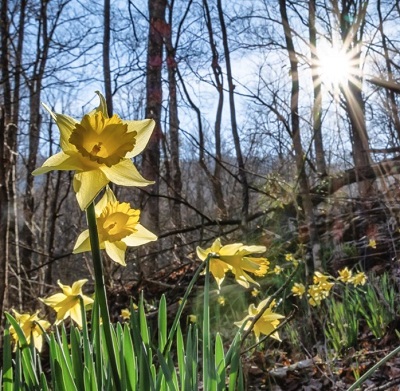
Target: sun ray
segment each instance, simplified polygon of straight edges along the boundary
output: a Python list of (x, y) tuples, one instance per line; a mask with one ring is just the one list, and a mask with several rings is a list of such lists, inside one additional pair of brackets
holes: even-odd
[(318, 56), (317, 67), (321, 84), (322, 84), (329, 90), (337, 91), (340, 89), (347, 88), (349, 82), (356, 83), (358, 82), (359, 66), (355, 52), (338, 42), (330, 42), (324, 39), (318, 46)]

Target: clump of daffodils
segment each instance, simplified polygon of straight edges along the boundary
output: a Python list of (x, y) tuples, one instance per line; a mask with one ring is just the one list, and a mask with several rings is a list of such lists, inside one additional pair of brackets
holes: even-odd
[(210, 247), (205, 250), (197, 246), (197, 255), (203, 262), (210, 256), (209, 266), (211, 274), (213, 275), (219, 288), (224, 280), (228, 270), (234, 274), (236, 282), (247, 289), (251, 283), (260, 286), (248, 273), (252, 273), (256, 276), (263, 276), (268, 273), (269, 261), (265, 258), (252, 256), (252, 254), (263, 254), (266, 250), (266, 246), (248, 246), (238, 243), (226, 245), (222, 245), (220, 239), (216, 239)]
[[(333, 277), (329, 275), (318, 272), (315, 272), (313, 278), (313, 284), (309, 285), (307, 289), (303, 284), (299, 283), (294, 284), (291, 289), (293, 295), (301, 297), (306, 293), (308, 298), (309, 304), (313, 306), (319, 306), (323, 300), (327, 298), (335, 284)], [(359, 272), (353, 275), (352, 271), (346, 267), (338, 272), (339, 277), (335, 280), (347, 284), (351, 284), (355, 286), (361, 285), (365, 285), (367, 278), (366, 274), (363, 272)]]

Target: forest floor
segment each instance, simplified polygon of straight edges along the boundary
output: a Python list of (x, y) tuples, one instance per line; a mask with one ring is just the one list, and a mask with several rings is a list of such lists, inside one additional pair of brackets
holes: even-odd
[[(400, 318), (396, 319), (388, 326), (383, 338), (376, 339), (361, 320), (360, 324), (359, 333), (356, 346), (345, 350), (339, 355), (326, 347), (326, 339), (322, 333), (315, 332), (319, 341), (312, 346), (300, 340), (298, 346), (294, 349), (289, 338), (285, 338), (284, 329), (281, 334), (282, 342), (273, 341), (243, 355), (243, 365), (246, 382), (246, 389), (251, 390), (292, 391), (298, 390), (313, 391), (334, 390), (338, 391), (347, 390), (355, 381), (380, 360), (397, 347), (399, 339), (396, 329), (400, 330)], [(162, 271), (156, 274), (150, 279), (143, 279), (130, 286), (126, 286), (122, 289), (114, 290), (110, 293), (111, 312), (117, 321), (121, 309), (129, 307), (129, 301), (131, 297), (137, 298), (140, 291), (144, 291), (146, 302), (157, 304), (162, 294), (166, 295), (169, 304), (168, 311), (172, 318), (177, 309), (178, 303), (190, 281), (197, 264), (191, 263), (177, 267), (171, 272)], [(365, 381), (359, 390), (377, 391), (382, 390), (400, 390), (400, 355), (393, 358), (377, 369), (369, 379)], [(189, 305), (184, 318), (195, 309)], [(201, 282), (198, 283), (199, 291), (201, 290)], [(294, 326), (299, 324), (298, 319)]]

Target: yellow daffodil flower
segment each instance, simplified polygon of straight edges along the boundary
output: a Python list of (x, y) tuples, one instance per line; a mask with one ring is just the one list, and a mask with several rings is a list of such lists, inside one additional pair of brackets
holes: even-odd
[(251, 294), (253, 297), (257, 297), (260, 293), (260, 292), (257, 288), (253, 288), (251, 292)]
[(368, 246), (374, 249), (376, 249), (376, 240), (374, 239), (369, 239), (369, 241)]
[[(273, 338), (280, 341), (279, 333), (274, 331), (278, 326), (280, 322), (280, 319), (284, 318), (284, 316), (273, 312), (273, 308), (277, 305), (274, 299), (269, 306), (265, 311), (261, 317), (255, 324), (253, 329), (257, 342), (259, 339), (260, 334), (268, 335)], [(249, 305), (248, 311), (249, 315), (248, 315), (241, 321), (235, 323), (236, 326), (241, 327), (245, 323), (244, 330), (248, 330), (251, 324), (253, 318), (258, 315), (268, 302), (269, 298), (265, 298), (267, 299), (262, 300), (256, 308), (254, 304)]]
[(121, 120), (118, 115), (108, 116), (105, 99), (101, 93), (97, 92), (100, 99), (100, 106), (90, 113), (85, 115), (80, 122), (66, 115), (52, 112), (47, 106), (43, 105), (56, 123), (60, 131), (60, 143), (62, 151), (48, 158), (41, 167), (33, 171), (33, 175), (39, 175), (55, 170), (75, 171), (73, 186), (79, 205), (82, 210), (86, 209), (100, 191), (110, 182), (125, 186), (145, 186), (154, 183), (143, 178), (135, 167), (131, 159), (143, 151), (149, 140), (155, 124), (153, 120), (129, 121)]
[(350, 281), (354, 286), (361, 285), (365, 285), (366, 281), (367, 281), (367, 277), (364, 272), (359, 272), (352, 277)]
[(188, 321), (191, 323), (196, 323), (197, 321), (197, 316), (193, 314), (189, 314), (191, 315), (188, 315)]
[(310, 285), (307, 292), (308, 294), (309, 300), (310, 305), (314, 306), (318, 306), (320, 305), (322, 300), (325, 298), (322, 294), (321, 288), (317, 285)]
[(336, 279), (345, 283), (351, 282), (352, 276), (352, 271), (345, 267), (345, 268), (339, 271), (339, 277)]
[[(28, 343), (30, 343), (32, 337), (35, 348), (40, 352), (42, 350), (43, 342), (43, 333), (42, 328), (45, 330), (50, 327), (50, 322), (43, 320), (38, 317), (38, 311), (32, 315), (25, 313), (26, 314), (21, 314), (14, 310), (13, 311), (15, 320), (17, 321), (21, 328)], [(14, 327), (10, 326), (10, 333), (14, 340), (18, 343), (18, 335), (15, 330)]]
[(306, 290), (304, 285), (301, 283), (294, 283), (294, 284), (291, 290), (294, 296), (297, 296), (302, 297), (304, 294)]
[(230, 244), (222, 246), (220, 239), (216, 239), (210, 248), (204, 249), (197, 247), (197, 255), (204, 262), (209, 254), (211, 254), (210, 263), (210, 271), (217, 283), (219, 289), (224, 279), (226, 272), (231, 271), (235, 275), (235, 279), (238, 283), (246, 288), (250, 287), (249, 282), (259, 285), (256, 281), (253, 280), (247, 272), (253, 273), (258, 276), (262, 276), (267, 273), (269, 263), (266, 258), (251, 257), (250, 254), (259, 254), (266, 251), (265, 246), (246, 246), (241, 243)]
[(277, 265), (276, 265), (272, 272), (277, 275), (279, 275), (283, 272), (283, 268), (281, 266)]
[(293, 254), (289, 253), (285, 255), (285, 260), (289, 262), (293, 262), (295, 260), (293, 256)]
[(314, 273), (313, 280), (314, 284), (319, 284), (323, 283), (328, 282), (329, 279), (331, 279), (331, 277), (330, 275), (326, 275), (321, 273), (317, 271), (317, 272)]
[(226, 302), (225, 299), (225, 297), (223, 296), (219, 296), (217, 300), (219, 305), (224, 306)]
[(129, 320), (131, 315), (131, 311), (130, 313), (129, 309), (122, 309), (120, 315), (123, 320)]
[[(99, 239), (100, 243), (100, 248), (105, 250), (109, 257), (115, 262), (125, 266), (125, 253), (128, 246), (139, 246), (149, 242), (157, 240), (156, 236), (141, 225), (139, 222), (140, 211), (131, 208), (128, 203), (122, 203), (118, 202), (112, 190), (107, 186), (105, 193), (99, 202), (96, 204), (95, 209)], [(73, 251), (74, 254), (91, 250), (89, 234), (89, 230), (86, 230), (79, 235)]]
[(71, 287), (63, 284), (59, 281), (57, 282), (63, 292), (55, 294), (47, 298), (40, 299), (43, 303), (54, 309), (57, 313), (56, 325), (64, 319), (68, 318), (70, 316), (73, 321), (80, 327), (82, 327), (82, 318), (80, 301), (80, 297), (82, 297), (85, 307), (88, 305), (93, 303), (93, 299), (87, 296), (82, 293), (82, 286), (89, 280), (83, 279), (73, 283)]
[(328, 297), (332, 288), (335, 284), (333, 282), (329, 282), (328, 279), (331, 276), (323, 275), (319, 272), (315, 272), (320, 274), (316, 276), (314, 274), (314, 282), (318, 280), (318, 283), (309, 286), (307, 291), (309, 298), (309, 303), (313, 306), (319, 306), (322, 300)]

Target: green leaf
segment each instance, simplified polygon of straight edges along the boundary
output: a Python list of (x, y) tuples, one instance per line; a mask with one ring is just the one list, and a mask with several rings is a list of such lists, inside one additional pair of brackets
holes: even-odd
[(2, 383), (2, 389), (5, 391), (13, 391), (13, 384), (14, 380), (13, 378), (12, 353), (12, 345), (11, 336), (9, 330), (9, 324), (7, 324), (4, 332), (3, 347), (3, 360)]
[(70, 332), (70, 347), (71, 351), (72, 371), (74, 375), (76, 385), (79, 390), (84, 389), (84, 366), (82, 362), (83, 354), (81, 339), (80, 331), (75, 327), (71, 327)]
[(220, 390), (224, 390), (225, 388), (225, 379), (226, 375), (225, 366), (225, 359), (223, 343), (222, 339), (219, 333), (217, 333), (215, 343), (215, 359), (217, 378), (217, 389)]
[(174, 391), (178, 391), (176, 386), (173, 380), (173, 373), (165, 359), (161, 352), (157, 349), (157, 356), (159, 360), (164, 378), (167, 384), (168, 384), (169, 390)]
[(137, 363), (136, 358), (134, 354), (134, 349), (130, 333), (129, 325), (125, 324), (124, 327), (123, 343), (124, 349), (124, 363), (126, 368), (127, 380), (127, 391), (135, 391), (137, 387)]
[(160, 301), (159, 305), (158, 314), (158, 350), (159, 348), (161, 352), (167, 353), (163, 351), (167, 341), (167, 307), (165, 295), (163, 294)]

